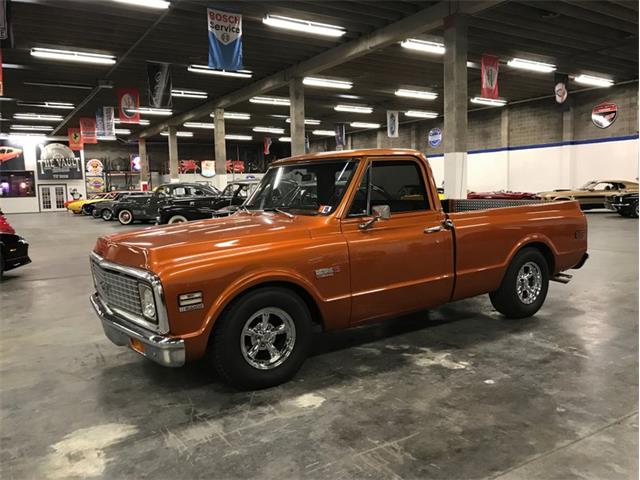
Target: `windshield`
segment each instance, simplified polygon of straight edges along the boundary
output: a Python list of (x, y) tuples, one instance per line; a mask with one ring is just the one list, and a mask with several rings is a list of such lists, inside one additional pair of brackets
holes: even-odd
[(256, 210), (271, 210), (276, 209), (291, 210), (297, 213), (308, 215), (327, 215), (334, 211), (339, 204), (355, 171), (358, 161), (353, 159), (337, 159), (329, 161), (300, 163), (270, 168), (265, 175), (257, 189), (245, 204), (246, 208)]
[(595, 188), (598, 182), (596, 181), (589, 181), (580, 188), (584, 189), (588, 189)]

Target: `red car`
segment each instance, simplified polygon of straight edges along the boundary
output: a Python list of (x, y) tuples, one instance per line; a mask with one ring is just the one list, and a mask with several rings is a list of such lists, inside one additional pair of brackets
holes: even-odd
[(245, 166), (244, 161), (238, 160), (227, 160), (226, 163), (226, 169), (227, 173), (244, 173), (245, 171)]
[(540, 198), (534, 193), (524, 192), (518, 192), (508, 191), (500, 190), (502, 191), (484, 192), (469, 192), (467, 195), (467, 199), (498, 199), (519, 200), (536, 199)]

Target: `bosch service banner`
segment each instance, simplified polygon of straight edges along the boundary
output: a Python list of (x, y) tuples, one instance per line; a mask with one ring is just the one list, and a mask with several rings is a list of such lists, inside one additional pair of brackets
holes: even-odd
[(114, 111), (114, 107), (99, 107), (96, 111), (96, 128), (97, 136), (106, 136), (111, 137), (115, 135)]
[(95, 117), (82, 117), (79, 119), (81, 140), (82, 144), (94, 144), (98, 143), (97, 138), (97, 134), (96, 121)]
[(172, 80), (170, 64), (166, 63), (152, 62), (147, 62), (148, 88), (149, 106), (153, 108), (166, 108), (172, 106), (172, 99), (171, 95), (172, 85)]
[(209, 8), (207, 10), (207, 16), (209, 43), (209, 51), (208, 66), (215, 69), (236, 71), (237, 70), (243, 69), (242, 46), (242, 15), (222, 11)]
[(140, 115), (139, 111), (140, 103), (140, 96), (138, 88), (117, 88), (116, 92), (118, 99), (119, 120), (123, 123), (127, 123), (140, 124)]
[(345, 123), (336, 123), (334, 126), (335, 138), (336, 146), (336, 150), (343, 150), (346, 144), (346, 138)]
[(487, 55), (482, 55), (481, 60), (481, 96), (485, 98), (495, 99), (499, 97), (498, 86), (498, 77), (499, 61), (498, 57)]

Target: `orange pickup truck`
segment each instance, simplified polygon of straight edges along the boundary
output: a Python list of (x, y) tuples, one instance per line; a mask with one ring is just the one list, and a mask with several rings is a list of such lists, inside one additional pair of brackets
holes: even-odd
[(284, 382), (294, 375), (309, 353), (314, 324), (328, 331), (422, 310), (463, 298), (489, 293), (493, 306), (506, 317), (519, 318), (535, 315), (545, 300), (550, 279), (566, 283), (571, 277), (562, 271), (581, 267), (587, 259), (587, 222), (576, 201), (541, 203), (536, 201), (464, 200), (439, 200), (432, 173), (425, 157), (419, 151), (376, 149), (332, 152), (299, 156), (274, 162), (242, 209), (230, 217), (156, 227), (98, 238), (90, 260), (96, 291), (90, 299), (110, 340), (117, 345), (127, 346), (161, 365), (176, 367), (206, 355), (226, 381), (240, 388), (263, 388)]

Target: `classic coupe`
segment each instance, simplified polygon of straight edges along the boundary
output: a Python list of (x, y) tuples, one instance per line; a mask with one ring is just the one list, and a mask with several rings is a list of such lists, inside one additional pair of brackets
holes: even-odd
[(576, 200), (578, 201), (582, 210), (586, 210), (600, 208), (605, 208), (605, 200), (607, 197), (622, 193), (638, 191), (638, 182), (623, 180), (593, 180), (576, 189), (561, 189), (545, 192), (541, 192), (537, 194), (543, 201), (553, 201)]
[(29, 244), (24, 238), (16, 234), (14, 229), (0, 210), (0, 279), (2, 279), (5, 271), (11, 270), (32, 262), (28, 255), (28, 250)]
[(241, 211), (232, 216), (133, 231), (98, 238), (90, 259), (96, 290), (90, 299), (108, 338), (117, 345), (126, 346), (161, 365), (176, 367), (205, 356), (217, 369), (222, 379), (244, 390), (277, 385), (293, 377), (311, 351), (314, 327), (336, 330), (419, 311), (456, 300), (488, 293), (495, 310), (512, 319), (533, 316), (545, 302), (550, 279), (566, 283), (572, 278), (564, 271), (582, 266), (587, 259), (587, 222), (576, 201), (486, 209), (487, 200), (476, 201), (484, 208), (476, 212), (457, 212), (455, 200), (439, 201), (431, 170), (423, 153), (413, 150), (369, 149), (303, 155), (275, 161)]
[(632, 192), (634, 193), (619, 194), (608, 197), (605, 201), (605, 206), (610, 210), (616, 211), (620, 216), (631, 218), (638, 218), (639, 214), (639, 192)]
[(136, 196), (148, 195), (148, 192), (136, 191), (122, 191), (112, 199), (103, 199), (100, 201), (93, 204), (93, 208), (91, 213), (94, 218), (101, 218), (106, 221), (112, 220), (114, 216), (113, 209), (117, 202), (124, 201), (127, 197)]

